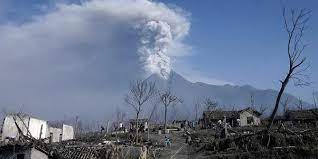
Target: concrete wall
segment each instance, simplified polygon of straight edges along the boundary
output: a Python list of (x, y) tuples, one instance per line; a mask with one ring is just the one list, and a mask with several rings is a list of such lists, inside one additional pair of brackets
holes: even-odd
[(62, 129), (54, 128), (50, 128), (48, 125), (47, 121), (41, 120), (34, 118), (30, 117), (26, 115), (20, 118), (18, 116), (14, 115), (9, 115), (5, 117), (5, 118), (2, 129), (1, 140), (3, 141), (8, 137), (18, 139), (19, 135), (18, 129), (15, 124), (14, 119), (15, 118), (18, 125), (24, 135), (27, 135), (29, 129), (30, 135), (37, 139), (50, 137), (50, 133), (53, 133), (53, 142), (59, 142), (60, 140), (60, 134), (62, 134), (62, 140), (69, 140), (74, 139), (74, 131), (72, 126), (67, 125), (63, 125)]
[(62, 135), (62, 140), (64, 141), (65, 140), (69, 140), (74, 139), (74, 131), (72, 126), (67, 125), (63, 124), (62, 132), (63, 130)]
[[(14, 138), (18, 139), (19, 136), (18, 129), (15, 124), (14, 119), (15, 118), (18, 125), (24, 135), (27, 135), (29, 129), (30, 135), (39, 140), (41, 133), (41, 138), (46, 138), (47, 136), (47, 134), (48, 126), (46, 121), (41, 120), (29, 117), (30, 116), (24, 115), (20, 115), (20, 117), (19, 117), (16, 115), (9, 115), (5, 117), (4, 122), (2, 129), (2, 136), (1, 140), (3, 141), (6, 137)], [(42, 126), (42, 130), (41, 128)]]
[[(240, 126), (256, 125), (259, 125), (261, 121), (260, 122), (260, 118), (251, 113), (247, 111), (244, 111), (240, 113)], [(252, 123), (254, 124), (248, 124), (247, 121), (247, 117), (253, 117), (254, 122)]]
[(46, 121), (33, 118), (30, 118), (29, 126), (29, 130), (32, 136), (37, 139), (43, 138), (47, 138), (48, 137), (47, 133), (48, 127), (48, 125)]
[(63, 131), (62, 133), (62, 129), (50, 127), (49, 130), (49, 137), (51, 132), (53, 136), (52, 137), (52, 142), (60, 142), (60, 135), (62, 135)]
[(27, 133), (27, 128), (29, 124), (29, 120), (30, 118), (25, 116), (20, 118), (16, 116), (10, 115), (9, 115), (5, 117), (2, 129), (2, 135), (1, 139), (3, 142), (6, 137), (15, 138), (17, 139), (19, 136), (18, 128), (17, 128), (15, 124), (14, 119), (15, 117), (18, 126), (19, 126), (25, 136)]
[(44, 153), (34, 148), (32, 148), (31, 152), (30, 159), (48, 159), (48, 156)]

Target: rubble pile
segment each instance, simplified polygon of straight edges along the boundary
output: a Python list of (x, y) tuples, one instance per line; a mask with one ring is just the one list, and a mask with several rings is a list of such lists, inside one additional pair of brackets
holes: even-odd
[(96, 159), (129, 158), (147, 158), (147, 149), (145, 146), (129, 145), (120, 144), (115, 142), (106, 142), (105, 138), (100, 138), (99, 140), (95, 140), (86, 138), (86, 140), (90, 140), (94, 142), (85, 142), (74, 140), (65, 142), (53, 143), (48, 143), (38, 140), (31, 139), (26, 136), (21, 136), (21, 138), (17, 141), (12, 142), (4, 144), (0, 146), (0, 156), (6, 156), (6, 153), (12, 153), (12, 152), (16, 153), (24, 151), (28, 148), (33, 147), (47, 154), (48, 158), (53, 159)]
[[(17, 137), (13, 138), (8, 138), (0, 143), (0, 159), (5, 158), (20, 158), (17, 156), (22, 155), (27, 158), (29, 158), (31, 153), (43, 156), (39, 158), (50, 159), (101, 159), (124, 158), (138, 158), (142, 159), (147, 157), (148, 148), (142, 144), (137, 145), (129, 140), (129, 134), (110, 134), (106, 135), (105, 133), (92, 133), (84, 134), (76, 139), (57, 142), (51, 142), (50, 138), (41, 138), (37, 139), (29, 133), (24, 133), (21, 127), (15, 119), (14, 121), (14, 125), (17, 129), (18, 133)], [(30, 132), (28, 128), (26, 132)]]
[(136, 147), (123, 146), (119, 145), (104, 145), (102, 146), (96, 145), (92, 146), (71, 146), (73, 147), (68, 146), (64, 147), (60, 147), (59, 149), (55, 149), (53, 153), (53, 158), (60, 159), (102, 159), (123, 158), (138, 158), (143, 155), (144, 149)]
[(300, 130), (295, 129), (293, 130), (285, 128), (280, 128), (269, 132), (262, 130), (258, 131), (247, 134), (236, 134), (227, 138), (219, 138), (213, 137), (209, 139), (205, 138), (199, 141), (205, 141), (198, 145), (196, 149), (197, 152), (203, 152), (207, 155), (211, 157), (226, 157), (223, 155), (234, 157), (241, 157), (256, 158), (256, 157), (267, 158), (316, 158), (318, 153), (318, 129), (314, 129)]

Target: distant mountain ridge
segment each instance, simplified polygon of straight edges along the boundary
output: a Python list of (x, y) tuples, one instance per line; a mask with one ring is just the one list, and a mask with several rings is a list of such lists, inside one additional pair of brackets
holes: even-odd
[[(181, 113), (187, 116), (191, 115), (194, 109), (194, 104), (196, 100), (201, 100), (207, 97), (211, 98), (218, 102), (221, 106), (225, 106), (226, 109), (239, 109), (251, 106), (251, 96), (253, 96), (254, 105), (257, 110), (260, 106), (264, 106), (268, 107), (267, 112), (268, 113), (271, 111), (275, 103), (276, 98), (278, 91), (270, 89), (266, 90), (257, 89), (249, 85), (238, 86), (228, 85), (230, 84), (222, 85), (214, 85), (198, 82), (193, 83), (189, 81), (177, 73), (172, 71), (168, 79), (163, 79), (159, 75), (153, 74), (145, 80), (155, 82), (159, 89), (165, 89), (170, 88), (177, 96), (181, 97), (184, 101), (180, 110), (185, 112)], [(296, 103), (298, 103), (298, 99), (294, 96), (287, 93), (282, 96), (282, 101), (288, 97), (289, 106), (295, 106)], [(305, 107), (311, 104), (304, 102)]]

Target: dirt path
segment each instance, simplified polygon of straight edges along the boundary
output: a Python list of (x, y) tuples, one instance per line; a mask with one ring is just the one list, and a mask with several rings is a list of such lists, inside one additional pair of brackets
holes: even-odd
[[(188, 152), (189, 146), (185, 143), (185, 139), (182, 135), (182, 133), (172, 133), (166, 135), (171, 139), (172, 143), (170, 147), (165, 147), (160, 153), (160, 158), (165, 159), (183, 159), (188, 158), (189, 154), (189, 150)], [(153, 140), (154, 138), (158, 141), (162, 143), (164, 142), (164, 139), (165, 135), (157, 135), (157, 134), (152, 136)]]

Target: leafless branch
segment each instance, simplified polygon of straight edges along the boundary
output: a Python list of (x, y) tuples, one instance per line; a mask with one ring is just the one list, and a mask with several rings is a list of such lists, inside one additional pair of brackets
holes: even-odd
[(214, 100), (211, 98), (208, 97), (204, 99), (203, 104), (206, 109), (206, 110), (211, 111), (216, 110), (218, 106), (218, 103)]
[(143, 109), (144, 104), (154, 97), (156, 97), (155, 96), (157, 92), (156, 87), (154, 82), (149, 82), (145, 80), (138, 80), (136, 81), (131, 83), (130, 88), (128, 92), (125, 97), (125, 102), (131, 106), (132, 106), (136, 114), (136, 141), (138, 144), (138, 137), (139, 121), (139, 116)]
[(296, 103), (296, 106), (298, 110), (303, 110), (304, 109), (303, 100), (300, 98), (298, 98), (298, 103)]
[(283, 10), (284, 27), (286, 32), (288, 36), (287, 45), (287, 51), (289, 63), (289, 67), (288, 72), (283, 80), (280, 79), (281, 87), (277, 96), (274, 109), (270, 117), (270, 121), (268, 127), (268, 131), (270, 130), (273, 124), (274, 119), (280, 103), (281, 98), (290, 80), (293, 80), (296, 86), (308, 86), (310, 83), (308, 79), (309, 77), (304, 73), (310, 66), (304, 67), (306, 59), (303, 55), (305, 49), (307, 45), (303, 43), (302, 38), (303, 40), (304, 33), (307, 27), (307, 22), (309, 21), (311, 12), (310, 10), (304, 9), (299, 10), (293, 9), (290, 10), (290, 14), (288, 17), (285, 7)]
[(267, 106), (261, 105), (258, 110), (260, 110), (258, 111), (262, 114), (264, 114), (264, 111), (265, 113), (268, 108)]
[(163, 91), (159, 93), (159, 95), (161, 102), (162, 102), (165, 109), (165, 116), (164, 127), (166, 133), (167, 127), (167, 111), (169, 106), (173, 106), (177, 104), (178, 103), (183, 103), (183, 100), (172, 93), (173, 92), (169, 89), (170, 90)]
[(284, 115), (285, 115), (289, 108), (288, 107), (289, 102), (289, 98), (288, 96), (285, 100), (280, 102), (280, 103), (283, 107), (283, 111)]
[(194, 108), (195, 118), (196, 122), (198, 119), (198, 115), (201, 109), (201, 105), (202, 105), (201, 101), (198, 99), (194, 99)]
[(317, 104), (318, 96), (317, 92), (313, 91), (313, 95), (312, 93), (313, 97), (313, 99), (314, 107), (317, 108)]

